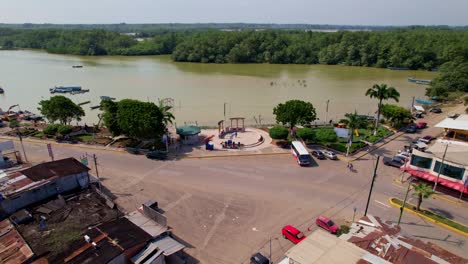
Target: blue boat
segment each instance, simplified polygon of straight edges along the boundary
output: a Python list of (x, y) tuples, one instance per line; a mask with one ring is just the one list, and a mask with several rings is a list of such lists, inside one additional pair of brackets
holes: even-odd
[(411, 82), (418, 84), (430, 85), (431, 84), (431, 80), (428, 80), (418, 79), (410, 77), (411, 78), (407, 78), (408, 81)]
[(429, 100), (421, 99), (416, 99), (415, 101), (419, 103), (420, 104), (429, 105), (433, 104), (433, 102)]
[(66, 93), (79, 92), (83, 91), (81, 86), (55, 86), (54, 88), (50, 88), (49, 91), (52, 93)]

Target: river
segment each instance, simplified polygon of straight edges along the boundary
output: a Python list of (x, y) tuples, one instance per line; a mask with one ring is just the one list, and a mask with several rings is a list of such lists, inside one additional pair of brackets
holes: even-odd
[[(99, 96), (106, 95), (119, 99), (130, 98), (155, 102), (164, 98), (172, 98), (177, 125), (196, 122), (201, 125), (212, 126), (225, 117), (246, 117), (246, 124), (257, 124), (260, 114), (262, 123), (274, 123), (273, 108), (279, 103), (291, 99), (299, 99), (312, 102), (321, 121), (328, 119), (338, 120), (344, 113), (356, 111), (361, 114), (373, 115), (376, 110), (377, 101), (364, 96), (365, 91), (375, 83), (384, 83), (397, 88), (401, 95), (399, 104), (406, 107), (411, 105), (412, 97), (424, 98), (425, 86), (407, 82), (406, 78), (411, 77), (426, 79), (433, 79), (437, 73), (421, 71), (396, 71), (385, 69), (343, 66), (313, 65), (230, 64), (175, 63), (167, 56), (121, 57), (88, 57), (50, 54), (39, 51), (21, 50), (23, 51), (0, 51), (0, 84), (5, 90), (5, 94), (0, 97), (0, 106), (4, 111), (14, 104), (19, 104), (22, 110), (37, 111), (39, 101), (50, 97), (49, 88), (55, 86), (67, 86), (78, 85), (91, 91), (85, 94), (67, 96), (77, 103), (92, 101), (84, 107), (86, 114), (82, 121), (90, 124), (96, 122), (99, 110), (91, 110), (90, 106), (99, 104)], [(326, 101), (330, 99), (328, 114), (326, 112)], [(75, 69), (71, 65), (83, 65), (83, 68)]]

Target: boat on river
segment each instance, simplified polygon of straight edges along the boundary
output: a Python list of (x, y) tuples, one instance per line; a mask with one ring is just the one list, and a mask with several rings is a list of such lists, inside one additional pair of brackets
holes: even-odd
[(387, 69), (394, 70), (411, 70), (409, 68), (403, 67), (387, 67)]
[(418, 79), (410, 77), (411, 78), (407, 78), (408, 81), (411, 82), (418, 84), (429, 85), (431, 84), (431, 80), (428, 80)]
[(83, 66), (81, 65), (73, 65), (72, 68), (83, 68)]
[(115, 98), (108, 96), (100, 96), (100, 99), (103, 100), (111, 100), (112, 101), (116, 99), (117, 98)]
[(54, 88), (50, 88), (49, 91), (52, 93), (78, 93), (89, 92), (89, 90), (83, 90), (81, 86), (55, 86)]
[(4, 89), (0, 86), (0, 94), (3, 94), (4, 93)]

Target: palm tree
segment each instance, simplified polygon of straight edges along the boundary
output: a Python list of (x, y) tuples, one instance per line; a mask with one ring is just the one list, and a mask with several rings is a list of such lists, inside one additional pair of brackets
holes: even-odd
[(169, 123), (172, 124), (175, 118), (174, 116), (170, 111), (172, 108), (173, 107), (165, 104), (164, 104), (162, 100), (160, 100), (158, 106), (163, 116), (162, 122), (167, 126)]
[(414, 189), (415, 193), (412, 195), (418, 198), (417, 209), (417, 211), (420, 211), (420, 207), (422, 203), (423, 199), (426, 199), (430, 197), (434, 193), (431, 187), (423, 183), (418, 183), (420, 184), (414, 185)]
[(347, 151), (346, 157), (349, 153), (349, 149), (352, 143), (353, 139), (353, 134), (355, 129), (357, 129), (365, 127), (366, 123), (366, 121), (364, 118), (364, 117), (358, 115), (356, 110), (354, 113), (349, 113), (345, 115), (347, 121), (347, 125), (349, 130), (350, 135), (349, 136), (349, 141)]
[(367, 90), (365, 95), (370, 97), (371, 98), (376, 98), (379, 100), (378, 107), (377, 118), (375, 124), (374, 132), (374, 136), (376, 135), (378, 126), (380, 119), (380, 117), (383, 99), (384, 100), (394, 99), (397, 102), (399, 102), (400, 93), (393, 87), (389, 87), (385, 84), (374, 84), (372, 88), (370, 88)]

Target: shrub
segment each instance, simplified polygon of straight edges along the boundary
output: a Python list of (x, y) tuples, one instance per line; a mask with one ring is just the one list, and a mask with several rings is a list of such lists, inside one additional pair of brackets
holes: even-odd
[(314, 141), (316, 137), (315, 138), (315, 133), (312, 129), (308, 128), (301, 128), (297, 130), (296, 135), (300, 138), (306, 141)]
[(45, 127), (44, 126), (43, 133), (47, 135), (54, 136), (57, 132), (60, 125), (56, 124), (51, 124), (49, 125)]
[(315, 132), (316, 137), (317, 141), (322, 142), (336, 142), (337, 138), (335, 131), (332, 129), (317, 129)]
[(274, 139), (287, 139), (289, 133), (287, 128), (280, 126), (274, 126), (276, 127), (272, 127), (269, 131), (269, 135)]
[(338, 237), (343, 234), (348, 234), (350, 231), (350, 227), (346, 225), (340, 225), (340, 228), (336, 234)]
[(73, 127), (69, 125), (60, 125), (57, 130), (57, 134), (58, 133), (63, 136), (68, 134), (72, 132)]

